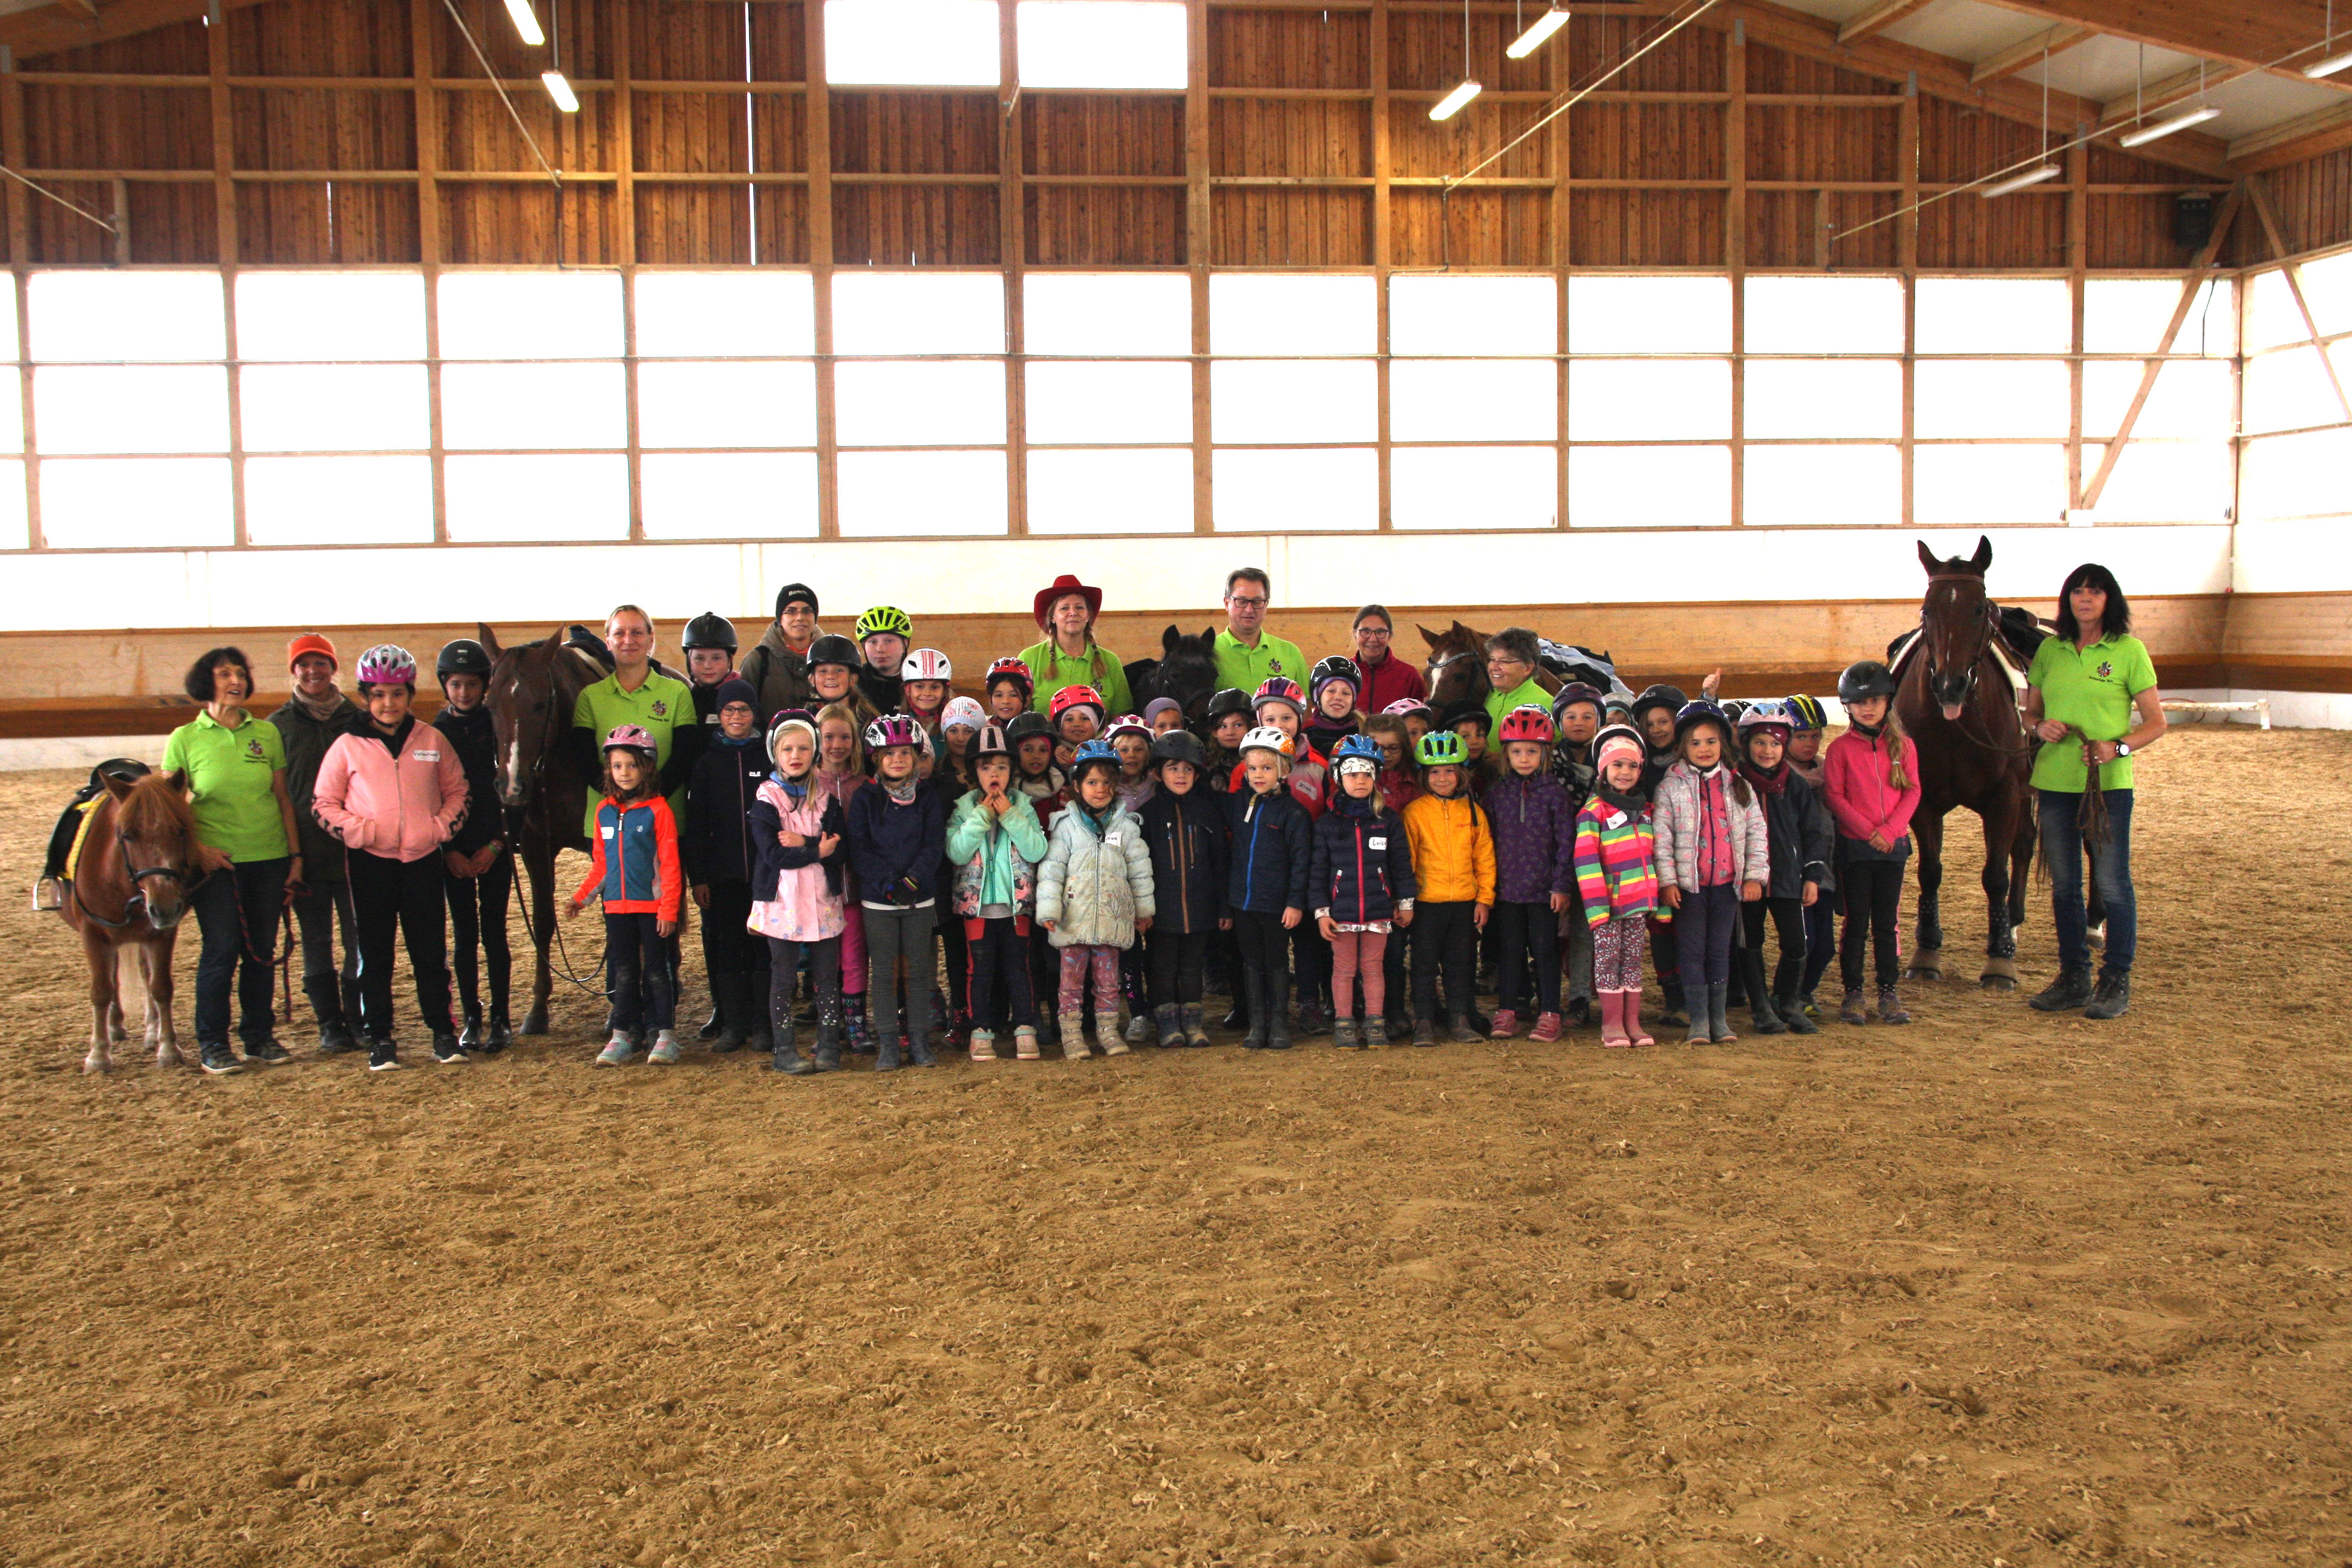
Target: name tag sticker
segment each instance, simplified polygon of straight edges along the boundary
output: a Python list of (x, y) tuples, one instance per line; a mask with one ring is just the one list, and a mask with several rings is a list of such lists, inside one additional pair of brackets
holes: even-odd
[(1383, 836), (1368, 837), (1366, 846), (1372, 850), (1384, 850), (1387, 846), (1387, 838)]
[(423, 763), (437, 763), (442, 754), (436, 750), (421, 750), (412, 752), (414, 760)]
[(601, 827), (601, 833), (604, 837), (609, 839), (614, 837), (616, 829), (608, 824)]
[(1121, 843), (1121, 835), (1118, 832), (1112, 832), (1106, 835), (1105, 843), (1107, 847), (1118, 847)]
[(1612, 813), (1604, 822), (1604, 826), (1611, 829), (1616, 828), (1624, 825), (1628, 819), (1625, 814), (1621, 811)]

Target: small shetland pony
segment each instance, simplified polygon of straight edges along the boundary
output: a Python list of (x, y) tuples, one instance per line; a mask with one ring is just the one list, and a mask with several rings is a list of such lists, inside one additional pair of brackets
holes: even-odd
[(103, 773), (104, 793), (92, 805), (60, 916), (81, 935), (89, 969), (93, 1026), (84, 1072), (103, 1072), (111, 1068), (110, 1045), (125, 1039), (126, 999), (137, 981), (144, 997), (144, 1037), (160, 1067), (194, 1058), (180, 1047), (172, 1023), (173, 963), (177, 926), (188, 909), (190, 892), (203, 875), (197, 868), (194, 825), (184, 773), (134, 776), (126, 771)]

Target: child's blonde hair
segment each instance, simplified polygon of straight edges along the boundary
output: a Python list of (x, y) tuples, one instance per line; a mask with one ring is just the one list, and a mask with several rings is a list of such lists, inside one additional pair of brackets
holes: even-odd
[(847, 725), (850, 738), (850, 752), (845, 772), (852, 776), (864, 773), (866, 762), (862, 735), (864, 721), (859, 718), (857, 709), (846, 700), (827, 704), (817, 713), (818, 742), (818, 766), (823, 764), (823, 730), (825, 723), (837, 720)]
[(1888, 752), (1888, 783), (1890, 787), (1898, 791), (1906, 791), (1912, 786), (1902, 757), (1906, 734), (1890, 699), (1881, 731), (1885, 740)]

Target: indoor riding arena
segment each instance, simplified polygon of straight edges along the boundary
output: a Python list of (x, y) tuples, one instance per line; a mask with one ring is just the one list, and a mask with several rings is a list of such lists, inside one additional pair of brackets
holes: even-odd
[(2196, 0), (0, 0), (0, 183), (19, 434), (0, 437), (0, 1564), (46, 1568), (911, 1565), (2345, 1568), (2352, 1563), (2352, 2)]

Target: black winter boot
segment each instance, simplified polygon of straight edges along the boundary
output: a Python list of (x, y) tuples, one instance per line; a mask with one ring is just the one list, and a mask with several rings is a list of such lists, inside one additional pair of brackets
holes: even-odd
[(1787, 1031), (1794, 1035), (1808, 1036), (1818, 1033), (1818, 1026), (1806, 1015), (1801, 1000), (1795, 994), (1793, 984), (1774, 997), (1775, 1011)]
[(1767, 985), (1761, 955), (1749, 949), (1742, 951), (1740, 963), (1741, 979), (1751, 1016), (1753, 1028), (1759, 1035), (1772, 1036), (1788, 1032), (1788, 1026), (1779, 1016)]
[(740, 973), (722, 973), (711, 976), (709, 981), (720, 1020), (720, 1028), (712, 1040), (711, 1049), (716, 1054), (730, 1054), (744, 1048), (749, 1034), (750, 987), (748, 977)]
[(2084, 1011), (2084, 1016), (2096, 1020), (2109, 1020), (2122, 1016), (2129, 1006), (2129, 974), (2105, 970), (2100, 973), (2091, 1000)]
[(2086, 966), (2063, 970), (2051, 984), (2028, 1000), (2028, 1005), (2037, 1011), (2052, 1013), (2084, 1009), (2092, 1000), (2094, 993), (2092, 970)]
[(1291, 980), (1287, 968), (1275, 970), (1267, 976), (1264, 994), (1266, 1005), (1265, 1011), (1267, 1019), (1265, 1048), (1276, 1050), (1288, 1050), (1293, 1046), (1288, 1008)]
[[(1234, 1015), (1241, 1019), (1244, 1035), (1242, 1044), (1245, 1049), (1265, 1049), (1268, 1042), (1267, 981), (1261, 963), (1245, 954), (1243, 973), (1243, 995), (1237, 998)], [(1230, 1016), (1227, 1026), (1233, 1026)]]

